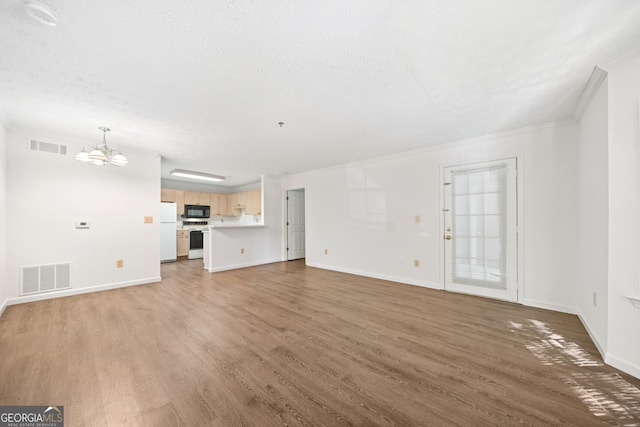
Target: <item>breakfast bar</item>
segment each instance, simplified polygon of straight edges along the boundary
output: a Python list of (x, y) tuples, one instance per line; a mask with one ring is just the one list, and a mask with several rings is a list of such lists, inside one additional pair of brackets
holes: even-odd
[(274, 239), (274, 234), (278, 235), (282, 232), (273, 227), (260, 224), (255, 225), (239, 225), (227, 226), (221, 225), (209, 226), (204, 233), (204, 268), (211, 273), (269, 263), (281, 261), (281, 258), (273, 258), (273, 253), (281, 252), (277, 248), (273, 248), (273, 243), (281, 239)]

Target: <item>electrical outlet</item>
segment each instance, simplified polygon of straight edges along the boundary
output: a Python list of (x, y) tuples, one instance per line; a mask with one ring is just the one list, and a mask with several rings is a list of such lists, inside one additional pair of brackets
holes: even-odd
[(116, 267), (118, 268), (122, 268), (123, 266), (123, 260), (119, 259), (120, 260), (116, 260)]
[(596, 308), (597, 306), (597, 294), (594, 290), (593, 295), (593, 304)]
[(417, 224), (421, 222), (421, 218), (420, 215), (415, 215), (414, 220), (415, 223)]
[(152, 224), (153, 222), (153, 217), (151, 216), (145, 216), (144, 219), (144, 223), (147, 224)]
[(414, 259), (413, 265), (415, 266), (413, 267), (419, 267), (420, 265), (420, 261), (418, 259)]
[(324, 249), (324, 254), (327, 255), (328, 253), (328, 249)]
[(243, 248), (241, 248), (240, 251), (241, 254), (244, 254), (245, 253), (245, 249)]

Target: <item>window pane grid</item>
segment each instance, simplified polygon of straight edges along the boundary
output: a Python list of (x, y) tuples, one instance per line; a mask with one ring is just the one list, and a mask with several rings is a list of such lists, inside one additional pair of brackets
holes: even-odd
[(454, 229), (452, 233), (453, 255), (453, 281), (460, 283), (502, 289), (506, 289), (506, 203), (505, 199), (506, 189), (506, 164), (494, 167), (452, 172), (452, 213)]

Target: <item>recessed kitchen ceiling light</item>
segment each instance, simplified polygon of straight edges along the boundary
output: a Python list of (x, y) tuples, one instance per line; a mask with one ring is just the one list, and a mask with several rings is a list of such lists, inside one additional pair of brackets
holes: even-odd
[(58, 17), (55, 11), (54, 11), (48, 6), (42, 3), (33, 1), (29, 1), (24, 4), (24, 9), (27, 14), (33, 19), (38, 22), (48, 26), (56, 26), (58, 22)]
[(170, 175), (201, 180), (217, 182), (224, 181), (226, 177), (216, 175), (199, 172), (177, 169), (175, 169), (170, 172)]

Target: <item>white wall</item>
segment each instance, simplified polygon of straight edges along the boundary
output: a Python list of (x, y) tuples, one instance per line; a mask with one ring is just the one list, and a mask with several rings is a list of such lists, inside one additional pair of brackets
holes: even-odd
[[(209, 237), (208, 255), (209, 257), (208, 268), (210, 272), (220, 271), (274, 262), (284, 260), (282, 256), (282, 236), (283, 232), (282, 211), (282, 197), (280, 180), (265, 176), (263, 179), (264, 227), (212, 228)], [(243, 248), (245, 253), (240, 253)]]
[(6, 184), (7, 166), (6, 158), (7, 154), (6, 133), (2, 123), (0, 121), (0, 316), (5, 308), (7, 297), (7, 265), (6, 261), (7, 253), (7, 231), (8, 227), (7, 214), (7, 188)]
[[(308, 265), (441, 289), (443, 285), (440, 175), (442, 166), (510, 157), (519, 158), (521, 200), (524, 223), (520, 236), (524, 239), (521, 269), (521, 301), (533, 305), (575, 313), (577, 230), (575, 218), (577, 202), (577, 127), (573, 124), (559, 124), (473, 140), (340, 167), (283, 177), (283, 190), (306, 187), (306, 260)], [(421, 224), (414, 224), (414, 215), (421, 215)], [(420, 268), (413, 267), (413, 259), (420, 259)]]
[(609, 148), (609, 249), (608, 328), (606, 361), (640, 378), (640, 342), (639, 338), (640, 309), (634, 308), (626, 296), (640, 294), (640, 125), (639, 110), (640, 88), (640, 55), (608, 68), (609, 122), (608, 130)]
[(604, 356), (607, 346), (608, 302), (608, 210), (608, 101), (607, 80), (605, 79), (591, 100), (579, 123), (580, 144), (578, 160), (579, 164), (578, 241), (578, 269), (579, 285), (577, 289), (578, 312), (583, 323), (589, 332), (600, 351)]
[[(74, 156), (82, 148), (81, 144), (45, 132), (12, 130), (8, 134), (8, 189), (7, 193), (8, 255), (8, 303), (27, 301), (35, 298), (19, 297), (19, 270), (21, 266), (71, 262), (71, 276), (73, 290), (44, 295), (48, 297), (156, 281), (160, 279), (160, 234), (159, 230), (160, 158), (127, 151), (128, 165), (125, 169), (109, 166), (99, 167), (75, 161)], [(28, 138), (67, 145), (69, 154), (64, 156), (28, 150)], [(89, 220), (91, 229), (75, 229), (75, 222), (79, 220)], [(154, 224), (143, 224), (144, 216), (154, 216)], [(116, 268), (116, 259), (124, 259), (124, 268)]]

